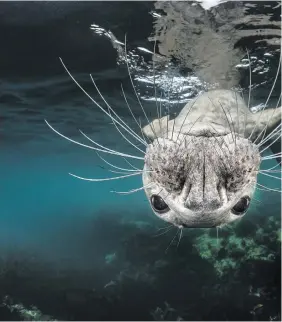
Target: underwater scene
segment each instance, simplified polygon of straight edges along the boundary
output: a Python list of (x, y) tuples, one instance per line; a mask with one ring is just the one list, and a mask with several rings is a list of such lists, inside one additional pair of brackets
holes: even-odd
[[(0, 1), (0, 179), (0, 320), (43, 321), (63, 320), (192, 321), (281, 321), (281, 120), (275, 113), (280, 113), (281, 99), (281, 1), (113, 1)], [(215, 219), (214, 225), (203, 220), (207, 212), (214, 216), (214, 201), (204, 205), (204, 216), (189, 224), (180, 221), (185, 216), (177, 202), (178, 194), (171, 193), (168, 202), (162, 190), (151, 195), (153, 185), (159, 186), (164, 174), (164, 162), (182, 164), (184, 156), (178, 154), (181, 144), (173, 154), (162, 145), (161, 123), (167, 131), (171, 123), (173, 136), (176, 117), (188, 103), (213, 90), (230, 90), (238, 92), (238, 101), (243, 100), (256, 122), (250, 123), (239, 118), (239, 106), (237, 102), (238, 127), (250, 132), (251, 144), (259, 149), (259, 163), (249, 197), (239, 188), (235, 195), (241, 198), (228, 213), (232, 219)], [(216, 132), (205, 131), (205, 142), (219, 142), (221, 125), (216, 114), (223, 111), (232, 143), (213, 148), (215, 161), (210, 169), (205, 162), (203, 183), (197, 176), (192, 177), (190, 188), (200, 184), (204, 194), (209, 179), (217, 168), (237, 160), (240, 137), (235, 130), (237, 123), (224, 109), (215, 107), (212, 116)], [(201, 107), (200, 115), (185, 134), (197, 140), (198, 134), (194, 131), (212, 105), (207, 103)], [(196, 149), (188, 145), (185, 150), (195, 170), (202, 160)], [(189, 206), (196, 214), (200, 191), (192, 191)], [(158, 171), (146, 170), (150, 162), (157, 165)], [(172, 174), (169, 178), (172, 186), (180, 176)], [(237, 153), (226, 156), (234, 144)], [(151, 157), (150, 147), (157, 153)]]

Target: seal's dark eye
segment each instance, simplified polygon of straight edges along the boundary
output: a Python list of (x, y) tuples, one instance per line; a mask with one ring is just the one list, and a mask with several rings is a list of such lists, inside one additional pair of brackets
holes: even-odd
[(168, 211), (169, 209), (168, 205), (167, 205), (161, 197), (157, 195), (152, 195), (151, 198), (151, 204), (154, 210), (159, 213), (164, 213)]
[(239, 215), (245, 213), (249, 206), (250, 202), (250, 198), (247, 196), (243, 197), (242, 197), (232, 209), (232, 212), (237, 215)]

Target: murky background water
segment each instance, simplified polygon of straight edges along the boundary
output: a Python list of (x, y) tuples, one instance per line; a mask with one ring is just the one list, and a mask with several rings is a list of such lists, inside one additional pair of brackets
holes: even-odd
[[(93, 151), (63, 140), (48, 128), (44, 119), (66, 136), (88, 144), (79, 129), (101, 144), (122, 152), (142, 156), (120, 136), (108, 118), (72, 82), (59, 61), (60, 56), (76, 78), (99, 103), (103, 104), (89, 77), (90, 72), (104, 97), (121, 117), (138, 130), (125, 104), (120, 85), (122, 83), (127, 98), (134, 112), (143, 125), (146, 121), (131, 86), (127, 68), (110, 41), (110, 30), (121, 43), (126, 32), (129, 64), (138, 93), (150, 120), (156, 116), (152, 66), (150, 62), (153, 45), (146, 38), (151, 34), (155, 11), (153, 2), (61, 2), (37, 3), (1, 2), (0, 7), (0, 37), (1, 41), (0, 62), (0, 145), (1, 149), (0, 168), (0, 256), (0, 320), (26, 319), (101, 320), (280, 320), (280, 214), (281, 202), (279, 193), (258, 191), (248, 214), (241, 222), (219, 231), (218, 239), (214, 229), (192, 229), (186, 231), (178, 248), (175, 242), (166, 250), (175, 234), (173, 230), (164, 235), (157, 229), (166, 225), (154, 217), (142, 191), (124, 196), (113, 194), (110, 190), (125, 191), (142, 186), (141, 177), (100, 183), (81, 181), (68, 175), (72, 172), (82, 177), (99, 178), (115, 175), (100, 167), (105, 166)], [(166, 67), (166, 73), (156, 71), (157, 96), (166, 112), (175, 113), (190, 99), (206, 88), (205, 84), (191, 72), (184, 76), (174, 62)], [(256, 50), (255, 42), (250, 48), (253, 65), (253, 91), (251, 107), (255, 109), (265, 102), (277, 70), (279, 53), (267, 48)], [(248, 63), (244, 58), (238, 65), (242, 72), (241, 86), (246, 97), (248, 84)], [(253, 7), (254, 13), (278, 15), (280, 9), (263, 3)], [(281, 181), (261, 176), (259, 182), (271, 188), (279, 188)], [(108, 161), (120, 167), (129, 166), (119, 157), (105, 156)], [(280, 93), (279, 81), (268, 105), (276, 104)], [(263, 167), (268, 168), (277, 165), (277, 160), (264, 161)], [(133, 160), (132, 165), (142, 167), (142, 161)]]

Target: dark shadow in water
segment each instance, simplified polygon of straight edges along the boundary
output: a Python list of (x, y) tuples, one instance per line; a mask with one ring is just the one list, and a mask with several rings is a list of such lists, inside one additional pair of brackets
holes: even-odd
[[(34, 305), (42, 312), (60, 320), (176, 320), (180, 317), (187, 320), (269, 320), (270, 316), (279, 316), (281, 275), (280, 252), (272, 261), (260, 260), (249, 260), (243, 263), (237, 271), (230, 270), (219, 278), (212, 264), (207, 260), (202, 258), (194, 246), (196, 237), (202, 234), (200, 230), (187, 230), (178, 247), (176, 243), (166, 250), (176, 231), (156, 237), (155, 227), (142, 228), (129, 224), (120, 224), (115, 214), (101, 217), (92, 221), (93, 225), (86, 228), (92, 231), (91, 238), (88, 233), (85, 244), (93, 248), (93, 258), (86, 258), (93, 266), (89, 265), (84, 269), (74, 269), (45, 262), (42, 258), (27, 254), (12, 254), (8, 260), (1, 262), (0, 293), (2, 300), (8, 295), (14, 304), (21, 303), (26, 309)], [(15, 309), (12, 313), (5, 305), (0, 308), (0, 320), (24, 319)], [(224, 247), (219, 251), (215, 250), (213, 255), (224, 259)], [(276, 250), (280, 245), (276, 240)], [(41, 319), (51, 319), (47, 315)]]

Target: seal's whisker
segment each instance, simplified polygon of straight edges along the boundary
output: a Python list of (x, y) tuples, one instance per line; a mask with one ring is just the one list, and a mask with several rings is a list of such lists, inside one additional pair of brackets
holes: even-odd
[(272, 94), (274, 88), (279, 74), (281, 62), (281, 55), (279, 61), (279, 62), (276, 75), (271, 89), (266, 101), (263, 107), (259, 113), (260, 113), (260, 114), (257, 119), (254, 127), (252, 130), (251, 135), (250, 133), (249, 140), (252, 137), (253, 133), (256, 128), (258, 124), (263, 111), (264, 111)]
[(259, 141), (263, 141), (264, 139), (265, 133), (266, 135), (267, 128), (269, 124), (270, 121), (275, 114), (276, 110), (278, 109), (281, 98), (281, 93), (278, 99), (276, 107), (273, 110), (273, 111), (266, 124), (253, 143), (256, 144), (256, 142), (261, 136), (261, 140)]
[(281, 194), (281, 190), (279, 190), (267, 187), (258, 183), (255, 184), (269, 191), (280, 192)]
[(262, 204), (262, 201), (259, 200), (253, 197), (252, 196), (252, 201), (254, 201), (258, 203)]
[[(163, 95), (164, 95), (163, 92), (161, 92), (160, 97), (158, 100), (159, 100), (159, 108), (160, 118), (159, 120), (160, 132), (163, 133), (163, 128), (161, 120), (162, 116), (162, 105), (163, 101), (162, 103)], [(165, 137), (163, 137), (163, 141), (165, 145)]]
[(170, 104), (170, 102), (171, 94), (173, 86), (172, 85), (174, 80), (174, 76), (173, 75), (171, 82), (169, 92), (168, 102), (169, 102), (167, 109), (167, 117), (168, 115), (167, 120), (167, 131), (166, 129), (167, 133), (167, 140), (168, 138), (168, 125), (169, 121), (170, 107), (171, 102)]
[[(225, 168), (226, 171), (228, 171), (228, 166), (227, 168), (226, 162), (224, 162), (220, 154), (215, 147), (215, 145), (213, 145), (214, 148), (217, 153), (219, 158), (222, 163), (222, 164)], [(219, 143), (216, 137), (214, 137), (216, 141), (216, 143), (217, 143), (219, 147), (222, 151), (225, 156), (227, 157), (226, 153), (223, 151), (222, 148)]]
[(273, 178), (281, 181), (282, 178), (280, 177), (274, 176), (263, 172), (259, 172), (260, 174)]
[[(185, 80), (184, 82), (183, 80), (182, 85), (182, 86), (178, 96), (177, 107), (178, 109), (179, 105), (180, 99), (180, 94), (181, 94), (184, 87)], [(176, 117), (174, 117), (173, 122), (172, 132), (171, 141), (173, 138), (174, 131), (175, 125), (175, 123)]]
[(130, 172), (134, 172), (143, 171), (140, 169), (128, 169), (119, 167), (114, 165), (106, 160), (97, 152), (96, 153), (100, 159), (106, 163), (107, 164), (113, 167), (113, 168), (117, 168), (116, 169)]
[[(279, 166), (281, 166), (282, 161), (281, 161), (272, 167), (267, 169), (268, 170), (272, 170)], [(277, 170), (280, 171), (282, 170)]]
[[(236, 147), (236, 138), (232, 130), (232, 129), (229, 119), (228, 121), (228, 117), (224, 108), (223, 107), (223, 106), (219, 100), (218, 99), (219, 105), (220, 103), (221, 108), (224, 113), (230, 129), (233, 140), (233, 141)], [(231, 121), (232, 123), (232, 118)], [(231, 114), (230, 115), (231, 117)]]
[(246, 48), (247, 55), (249, 63), (249, 86), (248, 101), (248, 106), (247, 104), (248, 110), (250, 110), (251, 98), (251, 93), (252, 79), (252, 75), (251, 62), (248, 49)]
[(182, 237), (183, 229), (184, 228), (180, 228), (179, 241), (178, 239), (177, 249), (179, 245)]
[(158, 237), (164, 235), (170, 231), (174, 228), (176, 227), (173, 225), (169, 225), (171, 226), (167, 227), (167, 229), (163, 232), (153, 236), (154, 237)]
[(99, 167), (112, 173), (121, 174), (130, 174), (127, 172), (114, 170), (108, 169), (103, 166), (100, 165)]
[[(127, 142), (132, 146), (138, 150), (143, 154), (146, 154), (144, 153), (146, 152), (141, 149), (127, 138), (121, 131), (118, 127), (113, 117), (112, 119), (113, 123), (116, 129)], [(109, 109), (109, 113), (111, 116), (112, 117), (110, 110)]]
[(281, 175), (281, 170), (268, 170), (270, 171), (266, 170), (262, 170), (258, 172), (263, 173), (261, 172), (266, 173), (275, 173), (273, 174), (277, 173), (280, 173)]
[[(112, 150), (109, 149), (109, 150), (102, 149), (91, 146), (86, 145), (74, 140), (67, 137), (56, 130), (46, 121), (48, 120), (44, 120), (45, 122), (50, 128), (52, 130), (57, 134), (69, 141), (81, 146), (98, 151), (111, 154), (135, 159), (144, 160), (144, 158), (139, 157), (127, 154), (122, 153)], [(94, 144), (99, 144), (94, 141), (91, 141), (96, 143)]]
[(171, 245), (177, 236), (179, 232), (180, 229), (178, 227), (176, 234), (175, 235), (169, 244), (165, 251), (166, 254), (168, 250)]
[(96, 145), (99, 146), (99, 147), (105, 149), (102, 152), (108, 151), (114, 153), (112, 154), (118, 153), (120, 153), (116, 151), (108, 148), (105, 146), (98, 143), (85, 134), (82, 130), (79, 130), (80, 133), (91, 142)]
[(265, 137), (263, 141), (262, 141), (258, 144), (256, 145), (260, 147), (261, 146), (264, 144), (273, 137), (279, 133), (280, 135), (281, 133), (281, 124), (279, 124), (276, 128), (271, 131), (267, 137)]
[[(220, 103), (221, 108), (224, 113), (224, 114), (229, 126), (233, 140), (236, 146), (236, 139), (234, 139), (234, 136), (232, 130), (231, 125), (228, 119), (226, 112), (223, 107), (220, 101), (218, 100), (219, 105)], [(212, 104), (215, 108), (216, 110), (216, 107), (212, 99), (208, 96), (209, 99)]]
[(159, 126), (161, 130), (161, 120), (160, 122), (161, 114), (161, 105), (160, 108), (160, 112), (159, 110), (157, 96), (157, 92), (155, 72), (155, 63), (156, 49), (156, 45), (157, 41), (156, 38), (154, 42), (153, 57), (153, 79), (154, 91), (156, 106), (157, 116), (159, 120)]
[(141, 170), (131, 164), (126, 158), (123, 158), (126, 163), (130, 166), (133, 168), (131, 169), (139, 170)]
[(171, 224), (170, 225), (163, 227), (157, 229), (157, 231), (159, 231), (170, 228), (170, 227), (174, 225)]
[[(139, 123), (141, 130), (141, 134), (144, 140), (145, 140), (144, 132), (143, 131), (141, 119), (139, 117)], [(149, 143), (151, 143), (150, 141)], [(149, 140), (150, 140), (150, 139), (149, 138)], [(148, 145), (147, 144), (147, 146), (148, 146)]]
[(158, 138), (156, 134), (156, 132), (153, 123), (149, 120), (144, 108), (141, 102), (135, 87), (133, 81), (131, 73), (129, 67), (127, 56), (127, 47), (126, 34), (125, 36), (125, 58), (128, 72), (130, 80), (132, 86), (138, 102), (145, 117), (150, 127), (156, 138), (158, 143)]
[[(133, 172), (121, 171), (113, 170), (105, 168), (104, 166), (98, 165), (98, 167), (102, 168), (100, 169), (106, 170), (112, 173), (123, 174), (129, 174)], [(143, 171), (146, 172), (153, 172), (151, 171)], [(139, 171), (139, 173), (144, 173), (141, 171)], [(137, 173), (136, 171), (135, 173)]]
[(262, 161), (267, 160), (269, 160), (281, 157), (282, 155), (281, 153), (276, 153), (278, 154), (274, 154), (270, 156), (263, 157), (262, 160)]
[[(230, 116), (231, 122), (230, 126), (231, 124), (233, 125), (233, 129), (234, 139), (235, 148), (237, 147), (236, 142), (236, 133), (235, 126), (235, 122), (233, 122), (233, 121), (230, 109), (229, 108), (228, 112)], [(236, 103), (237, 101), (237, 95), (236, 97)], [(238, 128), (238, 132), (239, 134), (239, 130)]]
[(266, 149), (270, 148), (273, 144), (281, 138), (279, 135), (275, 140), (274, 140), (267, 146), (261, 151), (259, 152), (263, 153)]
[(139, 188), (134, 189), (127, 191), (109, 191), (117, 194), (119, 194), (125, 195), (137, 192), (143, 190), (147, 187), (153, 184), (151, 183), (148, 184)]
[[(193, 123), (191, 127), (190, 127), (188, 131), (187, 135), (188, 137), (192, 129), (197, 122), (202, 116), (200, 115)], [(179, 144), (178, 148), (176, 152), (177, 154), (178, 152), (180, 147), (184, 140), (185, 140), (186, 136), (183, 136), (183, 137), (180, 143)], [(178, 137), (179, 137), (180, 132), (179, 130)], [(191, 139), (190, 142), (192, 141)]]
[[(234, 90), (235, 99), (236, 101), (237, 117), (237, 125), (238, 129), (237, 130), (239, 134), (240, 132), (240, 125), (239, 118), (240, 120), (239, 113), (239, 108), (238, 103), (237, 94)], [(234, 122), (234, 126), (235, 128), (235, 124)], [(231, 116), (231, 113), (230, 114)], [(234, 131), (235, 133), (235, 130)]]
[(104, 149), (104, 150), (95, 149), (97, 150), (95, 151), (107, 152), (111, 154), (114, 154), (119, 155), (119, 154), (123, 155), (124, 154), (117, 151), (110, 149), (106, 147), (105, 146), (98, 143), (86, 135), (83, 131), (79, 130), (80, 133), (91, 142), (96, 145)]
[(133, 118), (140, 129), (141, 130), (141, 134), (143, 138), (143, 139), (146, 147), (148, 144), (143, 133), (143, 130), (140, 123), (137, 120), (129, 104), (122, 85), (121, 83), (121, 88), (123, 95), (124, 98), (127, 106)]
[[(130, 134), (145, 146), (147, 145), (146, 142), (143, 141), (141, 137), (136, 134), (118, 115), (108, 103), (103, 96), (97, 86), (91, 74), (90, 73), (90, 77), (93, 84), (99, 95), (104, 102), (108, 108), (108, 114), (112, 121), (113, 121), (114, 125), (117, 123), (118, 124), (123, 128)], [(114, 117), (111, 114), (112, 111), (116, 117), (121, 121), (121, 123), (116, 121)], [(122, 136), (125, 138), (123, 134)], [(120, 130), (119, 133), (121, 134)], [(130, 141), (127, 142), (131, 143)], [(117, 127), (116, 128), (117, 130)]]
[(274, 157), (278, 157), (282, 155), (282, 152), (278, 152), (276, 153), (270, 154), (263, 157), (261, 158), (264, 159), (268, 159)]
[(122, 176), (107, 178), (93, 178), (95, 179), (90, 178), (86, 178), (75, 175), (71, 173), (68, 174), (70, 175), (81, 180), (96, 182), (109, 181), (113, 180), (117, 180), (126, 178), (138, 175), (142, 175), (142, 172), (139, 173), (129, 174)]
[[(180, 129), (178, 133), (178, 135), (176, 139), (177, 142), (178, 139), (182, 129), (189, 114), (197, 100), (197, 98), (196, 98), (192, 105), (188, 110), (182, 123)], [(201, 116), (197, 118), (193, 125), (190, 129), (189, 131), (189, 133), (191, 129), (194, 125), (199, 119), (201, 117), (203, 116)]]
[[(95, 101), (87, 91), (78, 83), (74, 77), (67, 68), (61, 58), (59, 58), (61, 62), (61, 63), (68, 74), (74, 82), (82, 91), (96, 106), (108, 116), (110, 117), (109, 113), (99, 104)], [(133, 136), (137, 138), (138, 138), (137, 134), (131, 132), (133, 132), (133, 131), (126, 128), (126, 126), (121, 123), (117, 120), (115, 121), (129, 133)], [(115, 111), (110, 108), (112, 111), (117, 117), (119, 119), (125, 124), (125, 122), (121, 119), (119, 117), (115, 112)], [(91, 74), (90, 77), (92, 78)], [(94, 85), (96, 86), (95, 83)], [(142, 144), (142, 141), (141, 142)]]
[[(231, 155), (231, 152), (228, 145), (222, 137), (221, 139), (222, 141), (228, 150)], [(216, 133), (220, 134), (219, 133), (211, 123), (208, 125), (211, 126), (216, 132)], [(216, 138), (216, 136), (213, 137)]]

